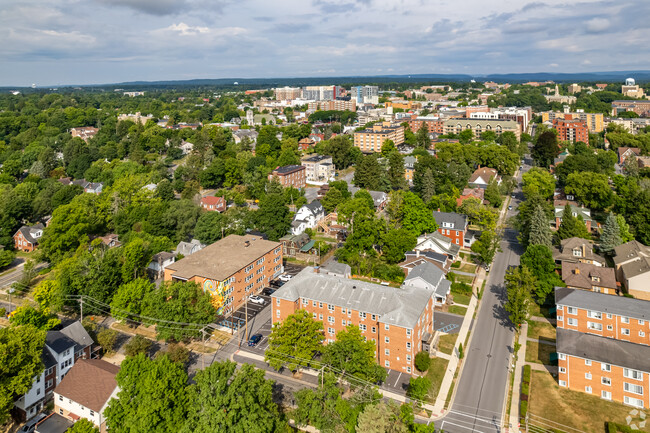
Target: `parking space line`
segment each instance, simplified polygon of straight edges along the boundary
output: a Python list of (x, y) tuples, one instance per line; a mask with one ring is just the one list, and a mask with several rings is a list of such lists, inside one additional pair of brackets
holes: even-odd
[(401, 377), (402, 373), (400, 372), (396, 381), (394, 387), (396, 387), (398, 382), (399, 382), (399, 380)]

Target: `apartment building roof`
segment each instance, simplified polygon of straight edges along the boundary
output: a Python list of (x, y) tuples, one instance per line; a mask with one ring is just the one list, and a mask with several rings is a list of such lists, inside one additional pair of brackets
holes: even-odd
[(586, 263), (562, 261), (562, 279), (567, 285), (590, 290), (594, 286), (616, 289), (616, 280), (614, 268), (608, 268)]
[(322, 162), (320, 161), (328, 160), (332, 159), (332, 156), (324, 155), (314, 155), (312, 156), (306, 157), (302, 159), (302, 162), (313, 163)]
[(286, 165), (288, 166), (277, 167), (273, 172), (274, 175), (285, 175), (293, 173), (305, 169), (305, 167), (301, 165)]
[(281, 247), (281, 243), (264, 240), (260, 236), (248, 235), (243, 236), (235, 235), (230, 235), (225, 238), (210, 245), (166, 267), (174, 272), (173, 277), (188, 280), (196, 276), (222, 281), (275, 248)]
[(378, 322), (409, 328), (414, 328), (434, 293), (428, 290), (410, 286), (397, 288), (334, 276), (321, 273), (316, 273), (313, 267), (307, 267), (273, 294), (273, 297), (294, 302), (300, 298), (317, 301), (380, 316)]
[(638, 370), (645, 372), (650, 372), (650, 346), (632, 343), (624, 341), (566, 329), (557, 328), (557, 352), (569, 355)]
[(644, 256), (650, 256), (650, 247), (646, 246), (639, 242), (634, 240), (618, 246), (614, 248), (615, 255), (613, 259), (615, 264), (617, 264)]
[(555, 303), (558, 305), (565, 305), (604, 313), (608, 313), (637, 319), (650, 320), (650, 301), (611, 295), (589, 291), (555, 287)]
[(81, 359), (76, 362), (60, 383), (55, 390), (56, 393), (96, 412), (100, 412), (117, 386), (116, 376), (120, 369), (119, 367), (103, 360), (91, 359)]

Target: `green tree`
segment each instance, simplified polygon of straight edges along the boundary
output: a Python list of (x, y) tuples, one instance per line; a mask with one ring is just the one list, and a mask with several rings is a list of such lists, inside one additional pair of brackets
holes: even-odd
[(603, 227), (602, 232), (600, 238), (600, 248), (602, 252), (608, 253), (612, 252), (614, 248), (622, 243), (620, 234), (621, 230), (618, 224), (616, 216), (610, 212)]
[(118, 332), (115, 330), (110, 328), (106, 328), (97, 333), (97, 339), (98, 343), (104, 350), (105, 353), (111, 353), (114, 347), (117, 340)]
[(81, 418), (73, 424), (74, 425), (67, 430), (66, 429), (66, 433), (99, 433), (99, 430), (92, 422), (85, 418)]
[(423, 149), (429, 149), (431, 144), (431, 140), (429, 137), (429, 133), (427, 124), (423, 121), (421, 126), (418, 130), (415, 135), (415, 147)]
[(485, 131), (480, 134), (480, 138), (482, 141), (495, 142), (497, 141), (497, 137), (496, 132), (495, 132), (491, 130), (486, 130), (488, 131)]
[(375, 191), (380, 189), (382, 182), (383, 171), (377, 160), (377, 156), (374, 154), (364, 156), (359, 164), (358, 164), (354, 174), (354, 183), (357, 187)]
[(338, 135), (330, 139), (325, 147), (325, 154), (332, 155), (334, 166), (340, 170), (345, 169), (356, 162), (353, 156), (353, 145), (348, 135)]
[(42, 361), (42, 353), (46, 336), (46, 332), (30, 325), (14, 326), (7, 328), (0, 328), (0, 425), (10, 420), (10, 411), (14, 405), (15, 396), (24, 394), (32, 387), (34, 378), (42, 372), (44, 368)]
[(477, 254), (481, 262), (489, 265), (493, 260), (497, 252), (501, 251), (500, 242), (500, 238), (494, 230), (484, 230), (481, 234), (480, 238), (472, 244), (471, 251)]
[(416, 354), (414, 361), (415, 367), (421, 372), (426, 372), (429, 368), (431, 363), (431, 359), (428, 352), (422, 351), (421, 351)]
[(429, 394), (429, 390), (431, 386), (431, 381), (426, 377), (411, 377), (408, 384), (407, 394), (410, 398), (422, 401), (427, 398)]
[(339, 204), (345, 200), (344, 196), (338, 188), (330, 188), (329, 190), (321, 200), (321, 204), (328, 213), (335, 211)]
[(567, 239), (573, 237), (578, 237), (588, 239), (591, 237), (587, 229), (582, 216), (573, 216), (571, 208), (568, 204), (564, 210), (560, 227), (557, 232), (558, 238), (561, 240)]
[(169, 343), (164, 351), (160, 351), (156, 353), (156, 357), (160, 356), (164, 356), (168, 357), (171, 361), (177, 363), (181, 365), (186, 365), (189, 360), (190, 352), (183, 344), (179, 343)]
[(428, 203), (434, 197), (436, 193), (436, 182), (431, 169), (427, 168), (424, 173), (422, 179), (421, 196), (424, 203)]
[(405, 175), (404, 160), (403, 156), (398, 152), (392, 152), (389, 156), (388, 179), (392, 189), (396, 190), (400, 189), (404, 189), (406, 186), (406, 180), (404, 176)]
[(12, 251), (8, 250), (1, 250), (0, 253), (0, 270), (3, 270), (8, 267), (12, 263), (16, 256), (16, 253)]
[(542, 207), (539, 205), (534, 208), (529, 227), (528, 245), (543, 245), (550, 248), (552, 245), (552, 235), (547, 217)]
[(152, 345), (152, 341), (140, 335), (135, 335), (126, 343), (125, 348), (125, 354), (132, 357), (142, 353), (146, 355), (151, 347)]
[(196, 384), (191, 386), (189, 391), (190, 401), (188, 419), (180, 433), (206, 432), (261, 433), (279, 431), (282, 423), (278, 406), (273, 400), (273, 381), (265, 379), (265, 370), (257, 369), (249, 364), (244, 364), (240, 370), (236, 369), (237, 364), (229, 361), (215, 363), (197, 373), (195, 379)]
[(124, 360), (116, 377), (120, 390), (116, 398), (110, 400), (105, 411), (108, 429), (115, 433), (148, 432), (164, 433), (178, 431), (186, 423), (189, 404), (189, 399), (187, 389), (187, 375), (182, 366), (171, 361), (165, 356), (150, 361), (143, 353), (134, 357), (129, 357)]
[(464, 130), (458, 134), (458, 138), (461, 144), (468, 144), (473, 140), (474, 136), (473, 131), (470, 129), (466, 129)]
[(619, 214), (616, 217), (620, 230), (620, 235), (621, 243), (625, 243), (630, 241), (634, 239), (634, 236), (630, 233), (629, 228), (629, 226), (626, 221), (624, 216)]
[(199, 216), (194, 232), (195, 237), (205, 244), (211, 244), (221, 239), (225, 229), (227, 228), (226, 218), (220, 212), (212, 211), (204, 212)]
[(367, 405), (363, 411), (358, 415), (357, 432), (372, 433), (407, 433), (409, 430), (402, 420), (400, 419), (398, 406), (394, 403), (388, 403), (381, 402), (371, 405)]
[(381, 155), (384, 157), (388, 157), (391, 153), (396, 152), (397, 149), (393, 141), (389, 139), (387, 139), (382, 143), (381, 150)]
[(565, 193), (575, 195), (576, 199), (589, 208), (601, 210), (606, 208), (612, 204), (614, 196), (609, 184), (607, 175), (590, 172), (575, 172), (568, 175), (565, 188)]
[(291, 221), (291, 217), (289, 209), (286, 205), (286, 200), (284, 194), (280, 191), (272, 190), (263, 197), (259, 204), (259, 208), (254, 215), (254, 220), (257, 228), (268, 236), (270, 240), (276, 241), (287, 233), (290, 227)]
[(560, 277), (555, 271), (555, 262), (550, 248), (545, 245), (537, 244), (539, 245), (529, 245), (524, 253), (521, 257), (521, 264), (529, 269), (532, 274), (536, 279), (534, 292), (535, 298), (538, 304), (542, 305), (553, 292), (555, 287), (560, 286), (565, 286)]
[(56, 280), (44, 280), (35, 287), (33, 293), (34, 299), (39, 305), (39, 310), (46, 314), (49, 314), (56, 311), (59, 311), (63, 304), (62, 293)]
[(375, 356), (376, 344), (372, 341), (365, 339), (358, 326), (350, 325), (346, 329), (339, 331), (336, 335), (336, 341), (327, 345), (323, 352), (322, 361), (326, 364), (341, 372), (341, 375), (351, 375), (360, 379), (374, 383), (382, 381), (386, 378), (386, 370), (377, 364)]
[(322, 322), (314, 320), (311, 314), (303, 309), (287, 317), (284, 321), (274, 323), (269, 338), (269, 346), (265, 354), (265, 359), (276, 371), (285, 366), (292, 371), (301, 366), (309, 366), (314, 355), (321, 350), (324, 338)]
[(484, 194), (484, 198), (489, 201), (492, 206), (496, 208), (500, 207), (503, 201), (500, 191), (500, 187), (494, 178), (488, 184), (485, 190)]
[(531, 153), (534, 160), (541, 166), (547, 168), (553, 163), (555, 158), (559, 155), (560, 151), (558, 143), (557, 137), (554, 131), (545, 131), (537, 136)]
[(61, 322), (56, 316), (36, 309), (28, 305), (24, 305), (17, 308), (14, 311), (10, 319), (11, 326), (17, 326), (30, 325), (45, 331), (49, 330), (60, 324)]
[(423, 233), (430, 233), (437, 230), (438, 227), (432, 212), (428, 209), (423, 201), (414, 193), (407, 191), (395, 191), (390, 194), (388, 210), (391, 225), (397, 228), (405, 228), (417, 237)]
[[(144, 298), (143, 315), (155, 319), (150, 322), (156, 324), (157, 335), (158, 339), (179, 341), (201, 335), (200, 331), (201, 325), (210, 323), (215, 319), (216, 313), (211, 303), (210, 295), (204, 292), (198, 284), (190, 282), (169, 282), (164, 284), (156, 290), (150, 291)], [(168, 322), (176, 322), (170, 326)]]
[(555, 190), (555, 179), (549, 171), (540, 167), (533, 167), (522, 175), (523, 186), (522, 190), (527, 199), (534, 195), (542, 196), (544, 199), (548, 199), (552, 197)]
[(400, 228), (398, 229), (392, 229), (383, 234), (382, 239), (382, 252), (384, 257), (389, 264), (395, 264), (404, 260), (405, 252), (412, 250), (417, 245), (417, 236), (411, 231), (405, 228)]
[(509, 314), (510, 321), (518, 328), (527, 320), (530, 314), (530, 307), (532, 299), (531, 293), (534, 289), (536, 284), (536, 279), (525, 265), (507, 271), (505, 277), (505, 284), (507, 292), (507, 300), (504, 307)]

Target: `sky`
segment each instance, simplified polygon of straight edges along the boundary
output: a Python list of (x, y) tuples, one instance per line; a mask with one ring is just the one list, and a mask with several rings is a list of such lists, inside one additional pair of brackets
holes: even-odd
[(206, 78), (264, 78), (439, 73), (475, 74), (537, 72), (582, 72), (650, 69), (650, 1), (642, 0), (286, 0), (0, 0), (0, 86), (44, 86)]

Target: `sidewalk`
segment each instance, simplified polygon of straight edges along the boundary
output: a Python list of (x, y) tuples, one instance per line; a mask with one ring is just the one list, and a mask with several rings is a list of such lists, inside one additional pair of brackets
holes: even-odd
[[(458, 348), (460, 344), (464, 344), (470, 329), (470, 325), (473, 319), (475, 311), (478, 305), (478, 299), (475, 293), (471, 298), (469, 305), (462, 324), (459, 331), (459, 335), (456, 341), (452, 355), (440, 356), (442, 358), (449, 359), (446, 371), (432, 411), (431, 419), (436, 419), (445, 415), (445, 404), (449, 391), (453, 384), (455, 374), (460, 362), (458, 355)], [(484, 268), (479, 268), (476, 279), (474, 281), (474, 285), (476, 292), (480, 291), (483, 281), (486, 277)], [(456, 389), (452, 395), (451, 401), (453, 401)], [(468, 348), (464, 346), (464, 351)]]
[(526, 363), (525, 358), (527, 338), (523, 337), (527, 335), (528, 323), (523, 323), (520, 330), (519, 342), (521, 345), (517, 354), (517, 359), (514, 371), (514, 378), (509, 420), (510, 427), (512, 425), (510, 432), (519, 432), (519, 427), (520, 393), (523, 370)]

